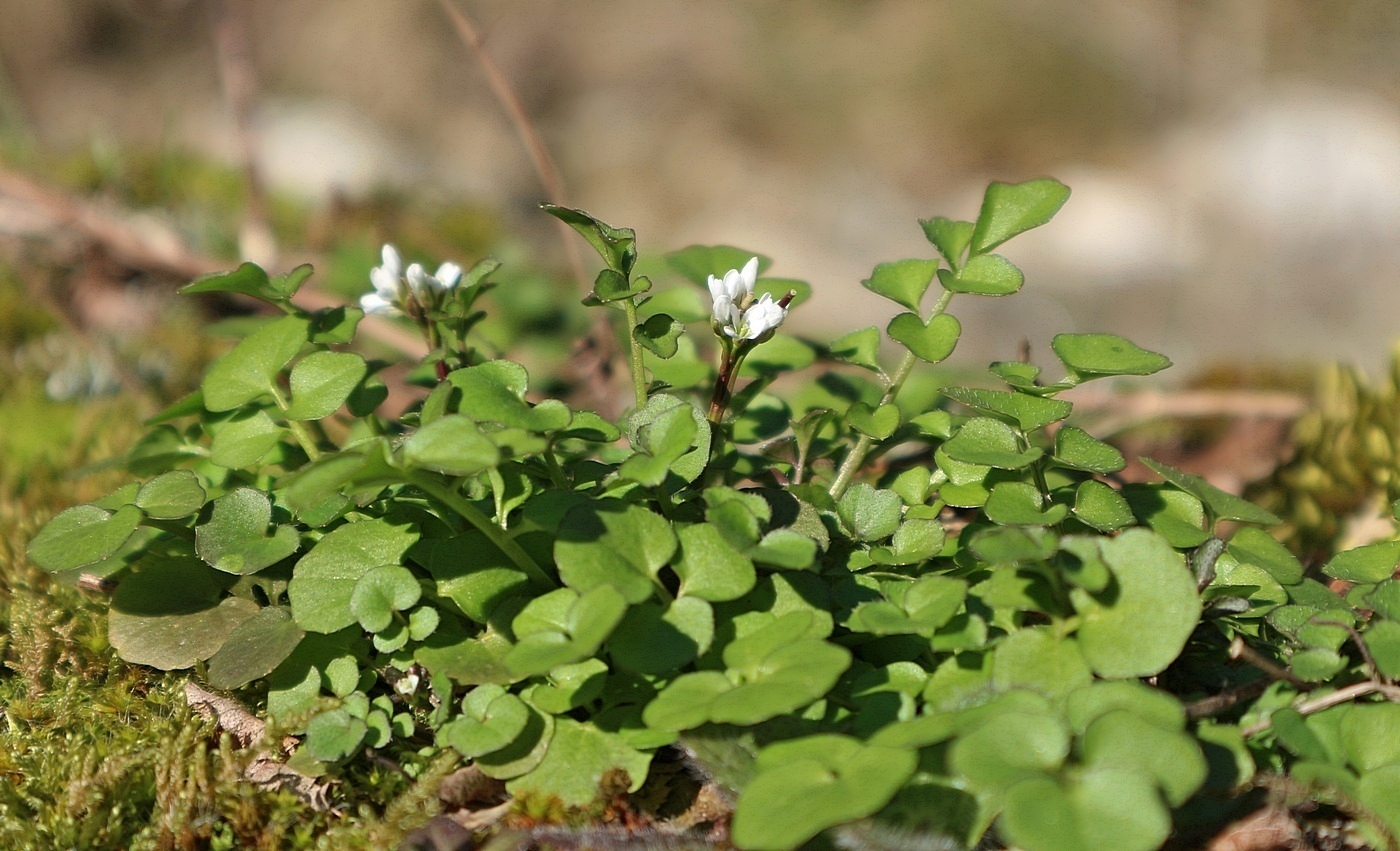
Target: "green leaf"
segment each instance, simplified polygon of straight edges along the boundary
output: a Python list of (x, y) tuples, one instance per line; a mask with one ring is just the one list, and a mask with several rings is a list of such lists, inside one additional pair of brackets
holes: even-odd
[(1203, 784), (1207, 775), (1207, 764), (1199, 746), (1191, 735), (1179, 730), (1167, 729), (1129, 711), (1115, 710), (1104, 714), (1088, 725), (1081, 745), (1083, 762), (1094, 768), (1107, 767), (1129, 770), (1156, 778), (1170, 806), (1182, 806)]
[(862, 481), (854, 485), (843, 494), (837, 506), (837, 512), (843, 524), (851, 533), (854, 538), (861, 541), (877, 541), (888, 537), (896, 531), (902, 518), (903, 502), (894, 491), (877, 489)]
[(1000, 482), (992, 487), (984, 509), (988, 518), (999, 525), (1020, 526), (1037, 526), (1052, 525), (1061, 521), (1068, 513), (1068, 507), (1058, 504), (1046, 504), (1045, 499), (1033, 484), (1022, 482)]
[(1202, 478), (1146, 458), (1140, 458), (1142, 463), (1167, 481), (1198, 498), (1217, 520), (1229, 520), (1266, 525), (1275, 525), (1282, 522), (1276, 515), (1241, 498), (1228, 493), (1210, 484)]
[(1376, 583), (1391, 578), (1400, 562), (1400, 541), (1386, 541), (1354, 548), (1337, 554), (1323, 565), (1322, 572), (1327, 575), (1339, 579), (1364, 584)]
[(991, 714), (982, 722), (954, 740), (948, 751), (948, 766), (968, 782), (975, 790), (1000, 796), (1018, 784), (1058, 769), (1069, 754), (1070, 735), (1062, 720), (1053, 716), (1009, 709)]
[(672, 563), (672, 569), (681, 580), (679, 595), (715, 602), (738, 599), (754, 588), (756, 573), (752, 560), (732, 547), (713, 524), (696, 524), (679, 527), (677, 531), (681, 555)]
[(600, 730), (594, 724), (563, 717), (556, 720), (553, 738), (538, 767), (507, 783), (507, 790), (518, 797), (531, 796), (541, 799), (554, 798), (571, 808), (582, 808), (596, 802), (605, 779), (625, 778), (627, 791), (636, 791), (646, 779), (651, 761), (651, 754), (632, 747), (621, 734)]
[(1137, 519), (1159, 533), (1176, 549), (1188, 549), (1198, 547), (1211, 536), (1205, 529), (1205, 510), (1200, 500), (1186, 492), (1165, 485), (1130, 483), (1122, 487), (1121, 494), (1128, 503)]
[[(945, 387), (938, 392), (974, 410), (1003, 421), (1025, 432), (1035, 431), (1065, 418), (1072, 411), (1072, 404), (1066, 401), (1050, 399), (1013, 392), (961, 387)], [(1060, 428), (1056, 436), (1065, 430)]]
[(981, 466), (1005, 469), (1020, 469), (1038, 460), (1044, 452), (1037, 447), (1022, 448), (1022, 441), (1012, 427), (998, 420), (985, 417), (978, 417), (967, 421), (950, 440), (944, 443), (941, 450), (954, 460)]
[(418, 540), (419, 534), (413, 527), (395, 525), (383, 518), (345, 524), (336, 528), (319, 541), (312, 550), (297, 562), (287, 592), (296, 623), (308, 632), (331, 633), (357, 623), (350, 609), (350, 601), (360, 577), (380, 565), (401, 564), (408, 550)]
[(873, 325), (845, 335), (832, 342), (829, 347), (830, 354), (835, 359), (877, 372), (881, 371), (878, 359), (878, 353), (880, 342), (879, 330)]
[(998, 254), (974, 255), (964, 267), (955, 272), (948, 269), (938, 269), (938, 278), (944, 289), (954, 293), (962, 293), (996, 297), (1012, 294), (1020, 290), (1024, 282), (1024, 276), (1020, 269)]
[(193, 472), (186, 470), (175, 470), (160, 475), (141, 486), (134, 500), (134, 504), (141, 509), (146, 516), (157, 519), (179, 519), (195, 513), (204, 505), (207, 495), (198, 478)]
[(721, 278), (730, 270), (740, 270), (752, 257), (758, 257), (758, 267), (760, 274), (771, 265), (770, 259), (755, 252), (729, 246), (707, 246), (693, 245), (664, 255), (666, 262), (675, 271), (696, 285), (705, 286), (710, 275)]
[(1239, 529), (1230, 540), (1227, 551), (1241, 562), (1252, 564), (1265, 569), (1275, 580), (1284, 585), (1295, 585), (1303, 579), (1303, 568), (1296, 556), (1266, 532), (1256, 527), (1249, 526)]
[(915, 313), (901, 313), (893, 318), (888, 325), (886, 331), (890, 339), (902, 345), (919, 358), (930, 363), (938, 363), (946, 359), (956, 347), (961, 331), (961, 324), (952, 314), (941, 313), (933, 316), (927, 324)]
[(383, 631), (393, 623), (395, 613), (406, 611), (415, 605), (420, 598), (422, 590), (415, 575), (407, 568), (397, 565), (384, 565), (368, 571), (357, 580), (349, 601), (350, 612), (367, 632), (376, 633)]
[(1105, 562), (1113, 573), (1114, 583), (1108, 591), (1092, 596), (1082, 590), (1074, 592), (1075, 605), (1081, 617), (1078, 639), (1086, 659), (1100, 676), (1111, 679), (1157, 675), (1179, 656), (1200, 618), (1200, 602), (1193, 577), (1179, 554), (1161, 537), (1145, 529), (1130, 529), (1115, 538), (1102, 540), (1100, 547)]
[(316, 420), (330, 415), (340, 408), (367, 374), (367, 363), (357, 354), (345, 352), (317, 351), (300, 360), (293, 368), (290, 375), (291, 401), (284, 415), (290, 420)]
[(883, 440), (891, 436), (900, 425), (900, 412), (895, 404), (887, 404), (874, 409), (862, 402), (856, 402), (846, 411), (846, 419), (849, 425), (858, 432), (876, 440)]
[(512, 628), (518, 638), (516, 645), (507, 653), (504, 660), (509, 670), (521, 676), (539, 675), (563, 664), (578, 662), (594, 655), (620, 622), (628, 608), (628, 601), (611, 585), (600, 585), (582, 595), (572, 589), (557, 589), (531, 601), (513, 621)]
[(211, 566), (223, 572), (243, 575), (255, 573), (292, 555), (300, 546), (300, 536), (292, 525), (277, 525), (269, 535), (272, 516), (272, 504), (264, 492), (251, 488), (239, 488), (215, 500), (209, 521), (195, 528), (195, 548), (201, 559)]
[(1124, 338), (1109, 334), (1059, 334), (1052, 338), (1051, 347), (1069, 372), (1082, 377), (1095, 377), (1113, 375), (1149, 375), (1171, 366), (1170, 359), (1160, 354), (1142, 349)]
[[(263, 269), (251, 262), (245, 262), (236, 269), (231, 271), (210, 273), (199, 277), (179, 290), (184, 294), (192, 294), (212, 292), (226, 292), (246, 295), (275, 304), (286, 303), (295, 292), (296, 287), (291, 287), (289, 292), (285, 286), (274, 287)], [(297, 269), (306, 268), (308, 276), (312, 267), (308, 265)]]
[(1152, 851), (1162, 845), (1171, 832), (1171, 818), (1150, 776), (1139, 772), (1113, 768), (1104, 768), (1057, 780), (1043, 776), (1030, 779), (1009, 791), (999, 826), (1010, 842), (1029, 851), (1080, 851), (1084, 849), (1114, 849), (1118, 851)]
[(651, 397), (643, 408), (633, 413), (629, 419), (627, 431), (629, 440), (634, 446), (642, 445), (641, 430), (676, 408), (682, 408), (690, 413), (695, 426), (692, 442), (693, 449), (668, 464), (670, 470), (686, 482), (694, 481), (705, 468), (709, 460), (710, 426), (701, 412), (694, 406), (674, 396), (663, 394), (658, 394)]
[(914, 774), (918, 759), (914, 750), (868, 745), (845, 735), (825, 734), (771, 744), (759, 753), (756, 776), (745, 788), (735, 808), (731, 834), (737, 846), (755, 851), (781, 851), (801, 846), (825, 828), (870, 816), (884, 807)]
[(917, 314), (924, 294), (931, 283), (938, 266), (936, 261), (910, 259), (877, 265), (869, 278), (860, 282), (865, 288), (894, 302)]
[(645, 674), (660, 675), (680, 670), (708, 649), (714, 636), (715, 625), (713, 612), (708, 602), (692, 596), (678, 598), (666, 607), (653, 603), (643, 603), (630, 607), (608, 641), (608, 651), (614, 664), (620, 668)]
[(1045, 390), (1036, 383), (1041, 371), (1040, 367), (1029, 363), (1017, 362), (998, 361), (989, 365), (988, 371), (1000, 378), (1010, 386), (1028, 391)]
[(454, 537), (423, 540), (412, 549), (412, 558), (427, 569), (435, 581), (437, 592), (451, 600), (470, 618), (483, 625), (496, 607), (509, 597), (526, 595), (530, 580), (514, 562), (482, 533), (473, 529)]
[(618, 476), (652, 488), (664, 483), (672, 465), (693, 449), (697, 428), (690, 406), (678, 405), (665, 411), (637, 429), (634, 445), (639, 451), (624, 462), (618, 470)]
[(209, 660), (207, 678), (211, 687), (223, 689), (236, 689), (267, 676), (293, 653), (305, 634), (294, 622), (288, 609), (278, 606), (263, 608), (233, 629), (222, 646)]
[(677, 547), (677, 540), (666, 520), (643, 506), (608, 500), (579, 505), (569, 511), (562, 520), (554, 548), (555, 559), (561, 579), (572, 588), (584, 592), (605, 585), (615, 586), (631, 604), (641, 602), (652, 596), (654, 578), (661, 567), (670, 560)]
[(958, 266), (972, 238), (975, 223), (953, 220), (943, 217), (935, 217), (930, 219), (919, 221), (926, 237), (951, 267)]
[(244, 339), (210, 366), (202, 384), (204, 402), (207, 409), (214, 412), (231, 410), (276, 392), (276, 378), (281, 369), (294, 358), (306, 343), (308, 330), (307, 320), (298, 316), (287, 316), (264, 325)]
[(1028, 527), (1009, 526), (984, 529), (975, 534), (969, 544), (969, 549), (982, 560), (998, 564), (1045, 561), (1054, 556), (1058, 549), (1055, 533), (1040, 527)]
[(1073, 426), (1064, 426), (1055, 432), (1054, 462), (1062, 466), (1104, 475), (1120, 471), (1127, 465), (1121, 452), (1112, 446), (1096, 439), (1083, 430)]
[(1076, 518), (1087, 525), (1101, 532), (1112, 532), (1135, 523), (1135, 519), (1130, 506), (1124, 497), (1105, 483), (1092, 479), (1081, 483), (1077, 489), (1072, 511)]
[(60, 571), (81, 567), (101, 561), (115, 554), (127, 541), (137, 529), (142, 519), (142, 511), (134, 505), (124, 506), (111, 511), (92, 505), (79, 505), (60, 512), (30, 541), (26, 553), (35, 565), (46, 571)]
[(675, 355), (678, 349), (678, 339), (684, 331), (684, 325), (666, 313), (656, 313), (634, 328), (634, 332), (641, 345), (661, 358), (669, 358)]
[(972, 255), (982, 255), (1016, 235), (1044, 224), (1054, 216), (1068, 199), (1070, 192), (1068, 187), (1052, 179), (1038, 179), (1016, 184), (993, 182), (988, 186), (970, 241)]
[(1058, 636), (1048, 627), (1033, 627), (1023, 629), (1008, 636), (995, 648), (991, 681), (999, 691), (1030, 690), (1058, 702), (1074, 691), (1092, 683), (1093, 675), (1079, 643), (1071, 638)]
[(480, 422), (493, 422), (511, 428), (520, 428), (541, 433), (553, 432), (568, 427), (572, 415), (564, 404), (556, 400), (546, 400), (532, 406), (523, 399), (529, 378), (523, 366), (509, 361), (499, 360), (453, 371), (448, 377), (449, 383), (461, 390), (460, 413)]
[(599, 254), (609, 269), (628, 276), (637, 258), (636, 237), (635, 230), (628, 228), (615, 228), (604, 223), (583, 211), (543, 202), (541, 209), (564, 222), (581, 234)]
[(437, 742), (452, 747), (468, 759), (496, 753), (520, 739), (526, 733), (531, 717), (531, 710), (518, 696), (506, 692), (501, 686), (488, 684), (476, 687), (462, 699), (462, 714), (441, 727), (437, 733)]
[(1400, 765), (1400, 705), (1389, 703), (1374, 704), (1354, 704), (1341, 718), (1338, 731), (1341, 746), (1349, 764), (1363, 774), (1388, 765)]
[(109, 617), (109, 639), (123, 660), (164, 670), (189, 668), (217, 652), (236, 627), (259, 611), (257, 603), (243, 597), (225, 597), (219, 575), (194, 558), (168, 558), (146, 564), (121, 582), (113, 595)]
[(319, 713), (308, 722), (304, 747), (313, 758), (325, 762), (333, 762), (350, 757), (358, 751), (369, 729), (363, 719), (352, 717), (343, 707)]
[(210, 459), (213, 463), (231, 470), (239, 470), (255, 466), (269, 452), (280, 443), (287, 434), (287, 430), (277, 425), (264, 410), (240, 411), (234, 418), (222, 424), (214, 435), (210, 447)]
[(415, 432), (402, 447), (403, 461), (408, 465), (459, 476), (471, 475), (497, 466), (501, 459), (501, 450), (481, 430), (477, 424), (466, 416), (454, 414), (442, 417)]

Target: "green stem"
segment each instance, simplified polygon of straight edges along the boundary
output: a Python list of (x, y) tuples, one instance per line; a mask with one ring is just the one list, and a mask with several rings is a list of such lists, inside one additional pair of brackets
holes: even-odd
[(636, 409), (642, 409), (647, 401), (647, 396), (643, 349), (636, 332), (637, 324), (637, 308), (632, 298), (626, 298), (621, 301), (626, 318), (630, 360)]
[(519, 544), (504, 530), (496, 525), (465, 498), (430, 475), (416, 470), (407, 476), (408, 483), (418, 488), (444, 504), (481, 532), (526, 574), (531, 584), (541, 589), (552, 590), (558, 586)]
[[(306, 453), (309, 459), (314, 461), (320, 457), (321, 453), (313, 436), (303, 423), (296, 420), (286, 419), (286, 423), (295, 438)], [(272, 394), (276, 404), (284, 416), (290, 405), (278, 388), (272, 387)]]
[[(835, 499), (839, 499), (849, 487), (854, 476), (862, 467), (873, 444), (872, 438), (862, 435), (844, 460), (829, 490), (830, 495)], [(919, 359), (911, 352), (906, 351), (890, 380), (878, 407), (894, 402), (904, 383)], [(946, 289), (935, 304), (928, 318), (924, 321), (926, 325), (946, 310), (954, 293)]]

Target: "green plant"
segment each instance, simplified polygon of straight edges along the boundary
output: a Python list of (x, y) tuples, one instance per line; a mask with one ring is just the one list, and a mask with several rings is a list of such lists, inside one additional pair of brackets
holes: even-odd
[[(362, 310), (303, 310), (290, 302), (310, 267), (273, 278), (254, 265), (195, 281), (186, 292), (242, 292), (281, 310), (211, 366), (199, 391), (155, 417), (126, 463), (143, 481), (59, 514), (28, 546), (42, 568), (114, 578), (110, 641), (125, 660), (166, 670), (191, 669), (216, 688), (266, 687), (265, 714), (305, 739), (295, 762), (304, 773), (338, 772), (367, 752), (455, 750), (537, 812), (592, 812), (601, 795), (641, 789), (659, 749), (676, 747), (735, 797), (731, 838), (742, 849), (796, 848), (843, 824), (867, 836), (921, 834), (955, 846), (974, 846), (990, 831), (1024, 849), (1149, 848), (1223, 816), (1216, 799), (1249, 785), (1257, 769), (1285, 773), (1362, 819), (1376, 842), (1397, 832), (1400, 720), (1390, 704), (1400, 670), (1400, 599), (1391, 575), (1400, 544), (1381, 544), (1336, 556), (1323, 572), (1358, 584), (1345, 600), (1321, 584), (1259, 527), (1278, 518), (1191, 475), (1147, 461), (1163, 482), (1114, 486), (1123, 455), (1072, 424), (1064, 392), (1088, 380), (1155, 374), (1170, 361), (1111, 334), (1059, 334), (1049, 344), (1063, 374), (1050, 381), (1030, 362), (992, 363), (997, 388), (944, 386), (939, 405), (912, 407), (902, 393), (918, 365), (947, 360), (961, 335), (953, 297), (1014, 295), (1024, 276), (994, 249), (1054, 216), (1070, 192), (1052, 179), (990, 186), (975, 222), (935, 218), (920, 223), (939, 257), (879, 264), (863, 286), (903, 308), (884, 331), (902, 352), (887, 372), (874, 326), (821, 346), (775, 332), (810, 289), (801, 282), (759, 277), (769, 261), (733, 247), (689, 247), (651, 268), (706, 288), (656, 291), (640, 264), (635, 234), (576, 210), (545, 206), (595, 248), (604, 264), (586, 301), (620, 318), (634, 407), (620, 422), (532, 395), (524, 367), (482, 353), (473, 334), (496, 261), (426, 273), (387, 250), (364, 309), (404, 315), (433, 348), (414, 376), (426, 392), (403, 416), (382, 417), (384, 364), (349, 351)], [(714, 331), (717, 367), (686, 329)], [(811, 380), (776, 380), (811, 369)]]

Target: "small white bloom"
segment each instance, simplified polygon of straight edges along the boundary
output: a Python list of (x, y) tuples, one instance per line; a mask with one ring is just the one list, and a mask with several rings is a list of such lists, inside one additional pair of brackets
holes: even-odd
[(771, 294), (765, 293), (759, 300), (753, 303), (723, 329), (725, 333), (736, 339), (755, 340), (779, 327), (787, 317), (787, 308), (773, 301)]
[[(427, 274), (421, 264), (415, 263), (404, 269), (401, 257), (394, 245), (386, 244), (382, 250), (382, 264), (372, 269), (369, 275), (375, 291), (362, 297), (360, 303), (365, 312), (392, 315), (408, 314), (419, 316), (422, 310), (432, 309), (440, 304), (443, 294), (452, 289), (459, 283), (463, 273), (460, 266), (451, 262), (441, 263), (435, 276)], [(415, 303), (416, 309), (409, 310), (409, 301)]]
[(727, 327), (736, 321), (733, 315), (735, 307), (740, 311), (746, 308), (753, 297), (753, 291), (757, 275), (758, 257), (752, 257), (741, 270), (731, 269), (721, 279), (711, 274), (708, 280), (708, 287), (713, 301), (712, 314), (714, 320), (718, 325)]

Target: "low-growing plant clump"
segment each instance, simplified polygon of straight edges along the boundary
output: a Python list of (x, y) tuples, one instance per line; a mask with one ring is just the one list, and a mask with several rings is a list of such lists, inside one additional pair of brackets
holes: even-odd
[[(252, 295), (280, 311), (211, 365), (199, 390), (156, 416), (125, 460), (137, 481), (57, 515), (29, 544), (28, 557), (43, 570), (112, 583), (109, 641), (123, 659), (242, 693), (277, 730), (301, 737), (286, 767), (302, 776), (333, 778), (380, 761), (420, 774), (458, 758), (511, 795), (514, 824), (650, 833), (759, 851), (841, 843), (850, 847), (972, 847), (995, 840), (1026, 849), (1150, 849), (1207, 836), (1255, 804), (1247, 794), (1261, 776), (1337, 809), (1376, 847), (1400, 837), (1400, 615), (1399, 542), (1376, 543), (1333, 556), (1315, 576), (1267, 532), (1277, 516), (1177, 469), (1145, 460), (1161, 482), (1122, 483), (1123, 454), (1073, 424), (1066, 391), (1091, 380), (1156, 374), (1170, 360), (1112, 334), (1060, 334), (1048, 342), (1057, 367), (997, 361), (982, 384), (911, 393), (920, 367), (949, 359), (961, 334), (954, 297), (1009, 297), (1024, 279), (998, 246), (1052, 219), (1070, 193), (1055, 180), (990, 185), (975, 222), (936, 217), (920, 223), (937, 257), (879, 264), (862, 285), (904, 310), (888, 323), (814, 344), (782, 330), (811, 290), (802, 282), (764, 276), (768, 259), (733, 247), (688, 247), (648, 266), (632, 232), (573, 209), (545, 205), (596, 249), (603, 265), (585, 302), (620, 321), (631, 410), (619, 420), (534, 394), (524, 366), (495, 356), (476, 333), (497, 261), (427, 270), (386, 247), (361, 306), (306, 310), (291, 301), (311, 267), (272, 277), (253, 264), (195, 281), (185, 292)], [(432, 349), (412, 378), (424, 391), (409, 411), (385, 416), (385, 367), (352, 349), (365, 312), (404, 317)], [(721, 804), (698, 816), (694, 803), (708, 794)]]

